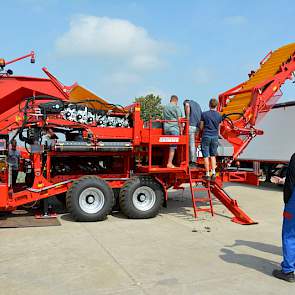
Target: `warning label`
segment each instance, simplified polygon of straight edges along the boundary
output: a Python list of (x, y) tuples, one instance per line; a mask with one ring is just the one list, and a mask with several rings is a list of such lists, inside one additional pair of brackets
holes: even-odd
[(159, 140), (159, 142), (164, 143), (175, 143), (179, 142), (179, 137), (160, 137)]

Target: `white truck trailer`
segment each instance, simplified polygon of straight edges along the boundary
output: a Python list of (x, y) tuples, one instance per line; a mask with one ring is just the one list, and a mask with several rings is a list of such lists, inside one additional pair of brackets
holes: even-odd
[(258, 136), (251, 141), (249, 145), (239, 157), (240, 164), (242, 168), (252, 168), (259, 173), (261, 181), (270, 181), (271, 176), (276, 176), (283, 177), (285, 176), (287, 164), (290, 158), (295, 151), (295, 101), (290, 101), (288, 102), (276, 104), (270, 112), (258, 123), (256, 127), (264, 131), (264, 135)]

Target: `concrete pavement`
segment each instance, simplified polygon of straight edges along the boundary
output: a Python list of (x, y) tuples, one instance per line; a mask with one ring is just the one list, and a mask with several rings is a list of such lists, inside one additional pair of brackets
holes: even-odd
[(282, 198), (282, 189), (274, 186), (257, 188), (238, 185), (229, 185), (225, 190), (236, 198), (243, 209), (260, 224), (249, 226), (243, 226), (230, 222), (230, 214), (219, 202), (214, 202), (217, 215), (212, 219), (208, 213), (203, 213), (197, 223), (192, 217), (192, 210), (188, 189), (182, 197), (180, 192), (171, 192), (168, 208), (164, 208), (157, 218), (146, 220), (129, 220), (117, 212), (104, 221), (95, 223), (75, 223), (67, 215), (59, 216), (62, 226), (42, 228), (0, 229), (0, 291), (1, 295), (69, 294), (73, 295), (142, 294), (240, 294), (293, 294), (295, 286), (275, 279), (271, 275), (273, 268), (279, 267), (281, 256), (280, 238), (281, 232)]

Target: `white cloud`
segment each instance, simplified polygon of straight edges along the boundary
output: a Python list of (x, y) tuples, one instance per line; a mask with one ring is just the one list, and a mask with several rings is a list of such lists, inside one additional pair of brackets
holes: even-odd
[(82, 57), (92, 57), (117, 63), (121, 66), (140, 71), (151, 70), (162, 66), (161, 54), (166, 48), (165, 44), (152, 38), (144, 28), (135, 25), (127, 20), (105, 17), (101, 17), (85, 15), (80, 15), (73, 18), (70, 22), (70, 29), (56, 40), (56, 49), (59, 55), (65, 56)]
[(235, 15), (237, 16), (229, 16), (225, 18), (224, 17), (224, 22), (229, 25), (239, 25), (244, 24), (248, 22), (248, 20), (245, 16), (239, 15)]

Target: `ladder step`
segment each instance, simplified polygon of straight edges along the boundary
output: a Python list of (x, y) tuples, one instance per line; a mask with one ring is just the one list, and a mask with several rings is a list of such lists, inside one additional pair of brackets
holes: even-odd
[(194, 201), (196, 202), (203, 203), (201, 202), (206, 203), (210, 201), (210, 199), (208, 198), (194, 198)]
[(194, 188), (193, 186), (192, 190), (195, 191), (209, 191), (209, 188)]
[[(194, 213), (195, 218), (197, 218), (197, 212), (202, 211), (211, 213), (212, 216), (214, 216), (214, 212), (210, 190), (210, 185), (209, 181), (205, 181), (204, 179), (200, 178), (192, 178), (192, 172), (193, 171), (189, 170), (190, 186), (190, 188)], [(207, 197), (202, 198), (194, 196), (196, 192), (207, 192)], [(206, 208), (199, 208), (197, 203), (203, 203), (203, 206), (206, 206)], [(207, 188), (204, 183), (206, 182), (208, 184)], [(203, 187), (198, 187), (199, 184), (203, 185), (201, 186)], [(206, 205), (205, 204), (205, 203), (210, 203)], [(194, 188), (194, 184), (196, 185)]]
[(211, 208), (197, 208), (196, 211), (201, 212), (199, 211), (204, 212), (208, 212), (212, 213)]
[(208, 187), (204, 187), (192, 186), (192, 190), (197, 191), (207, 191), (210, 189)]

